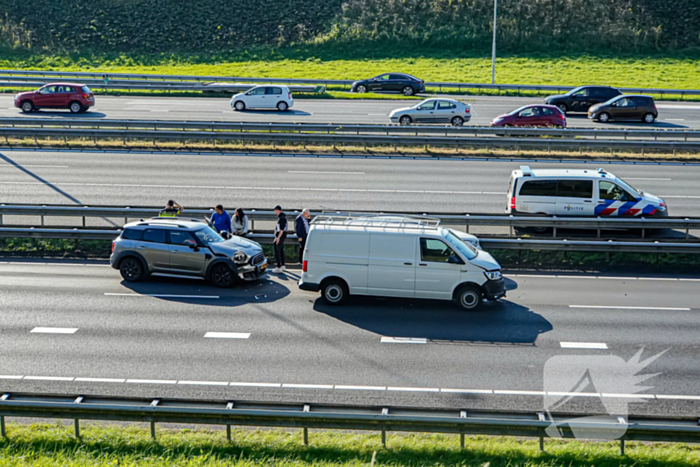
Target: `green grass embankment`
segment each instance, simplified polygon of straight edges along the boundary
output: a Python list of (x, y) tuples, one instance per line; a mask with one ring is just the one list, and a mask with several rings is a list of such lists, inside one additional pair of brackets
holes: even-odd
[[(56, 423), (30, 425), (12, 424), (8, 426), (9, 439), (0, 439), (0, 466), (31, 466), (36, 467), (139, 466), (160, 467), (183, 466), (261, 466), (310, 467), (400, 466), (525, 467), (675, 467), (700, 465), (700, 447), (692, 445), (668, 444), (627, 443), (625, 456), (619, 456), (617, 442), (545, 441), (546, 452), (540, 454), (537, 441), (495, 437), (467, 437), (464, 451), (460, 449), (458, 435), (388, 434), (388, 448), (382, 449), (379, 434), (330, 431), (310, 432), (310, 446), (302, 446), (300, 430), (233, 430), (233, 441), (228, 443), (223, 431), (158, 429), (158, 442), (151, 441), (149, 431), (145, 427), (87, 424), (82, 427), (82, 440), (76, 440), (70, 427)], [(371, 459), (376, 450), (375, 463)]]

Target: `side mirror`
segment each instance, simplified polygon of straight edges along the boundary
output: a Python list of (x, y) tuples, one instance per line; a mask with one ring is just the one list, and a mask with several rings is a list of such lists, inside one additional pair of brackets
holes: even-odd
[(465, 263), (458, 257), (459, 256), (453, 255), (448, 258), (448, 263), (453, 264), (459, 264), (461, 265)]
[(188, 244), (189, 248), (194, 251), (196, 252), (199, 251), (199, 246), (195, 244)]
[(375, 82), (379, 80), (377, 78), (373, 78), (372, 81)]
[(612, 107), (616, 107), (619, 105), (617, 104), (619, 103), (615, 102), (611, 104)]

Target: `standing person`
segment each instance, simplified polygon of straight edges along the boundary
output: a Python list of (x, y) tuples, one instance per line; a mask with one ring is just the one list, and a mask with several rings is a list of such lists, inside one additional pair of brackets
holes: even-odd
[(235, 235), (240, 236), (246, 236), (249, 231), (249, 222), (247, 217), (244, 212), (241, 208), (237, 208), (235, 212), (234, 216), (232, 220), (232, 228)]
[(173, 200), (169, 200), (166, 205), (164, 209), (160, 211), (159, 217), (176, 217), (184, 210), (181, 205), (180, 205)]
[(295, 228), (296, 234), (299, 240), (300, 251), (299, 256), (299, 263), (302, 264), (303, 262), (303, 254), (308, 236), (309, 232), (309, 227), (310, 211), (308, 208), (303, 210), (301, 214), (296, 218), (295, 223)]
[(232, 230), (231, 219), (230, 215), (226, 212), (221, 204), (220, 204), (215, 207), (215, 213), (211, 217), (211, 222), (218, 233), (222, 234), (222, 237), (229, 238)]
[(287, 235), (288, 225), (287, 219), (280, 206), (278, 204), (274, 209), (275, 214), (279, 217), (275, 227), (275, 235), (274, 246), (275, 258), (277, 267), (271, 271), (274, 273), (280, 273), (286, 271), (285, 262), (285, 258), (284, 243)]

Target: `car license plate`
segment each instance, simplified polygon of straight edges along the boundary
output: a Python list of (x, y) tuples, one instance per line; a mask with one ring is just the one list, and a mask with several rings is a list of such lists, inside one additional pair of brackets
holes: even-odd
[(259, 267), (260, 271), (260, 272), (264, 272), (267, 268), (267, 264), (263, 264), (263, 265)]

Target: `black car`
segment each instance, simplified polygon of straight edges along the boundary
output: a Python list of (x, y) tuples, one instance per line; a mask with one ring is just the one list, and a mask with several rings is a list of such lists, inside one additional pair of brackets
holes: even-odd
[(619, 90), (606, 86), (580, 86), (562, 95), (549, 96), (545, 100), (545, 104), (551, 105), (555, 105), (566, 114), (568, 112), (587, 112), (590, 107), (596, 104), (602, 103), (622, 94)]
[(352, 84), (351, 92), (361, 93), (382, 91), (399, 92), (407, 96), (410, 96), (425, 91), (424, 82), (417, 78), (410, 75), (398, 73), (387, 73), (365, 80), (357, 81)]

